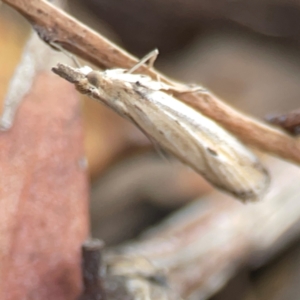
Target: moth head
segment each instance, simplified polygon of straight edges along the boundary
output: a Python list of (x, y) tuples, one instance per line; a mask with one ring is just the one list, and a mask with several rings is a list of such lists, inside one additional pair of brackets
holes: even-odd
[(95, 71), (93, 71), (89, 72), (86, 76), (86, 78), (89, 84), (93, 85), (94, 87), (99, 88), (101, 85), (101, 81), (102, 77), (100, 76), (99, 72)]
[(88, 94), (96, 92), (103, 86), (104, 82), (103, 76), (101, 76), (101, 73), (97, 71), (92, 70), (88, 72), (87, 72), (84, 78), (83, 78), (78, 82), (76, 84), (76, 89), (82, 93), (84, 94)]

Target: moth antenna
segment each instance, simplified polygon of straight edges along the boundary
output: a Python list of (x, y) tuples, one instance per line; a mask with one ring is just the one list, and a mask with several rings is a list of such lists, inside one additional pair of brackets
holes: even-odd
[(72, 54), (63, 48), (62, 46), (55, 42), (49, 42), (50, 46), (55, 49), (55, 50), (60, 51), (64, 54), (71, 59), (77, 68), (81, 68), (82, 67), (77, 58), (77, 57)]
[(148, 61), (149, 61), (148, 66), (148, 68), (152, 68), (157, 57), (159, 53), (158, 49), (155, 49), (149, 53), (140, 60), (139, 62), (126, 72), (130, 74), (137, 70), (137, 69)]

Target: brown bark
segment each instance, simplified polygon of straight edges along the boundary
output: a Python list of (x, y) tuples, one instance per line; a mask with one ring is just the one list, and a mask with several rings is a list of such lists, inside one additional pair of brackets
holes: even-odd
[(83, 145), (83, 137), (81, 113), (78, 95), (70, 85), (60, 80), (44, 69), (55, 61), (53, 51), (39, 41), (36, 37), (31, 37), (9, 90), (10, 95), (8, 103), (19, 106), (13, 126), (7, 131), (0, 132), (0, 220), (0, 298), (4, 300), (35, 299), (50, 299), (73, 300), (81, 291), (80, 252), (81, 245), (88, 235), (88, 186)]

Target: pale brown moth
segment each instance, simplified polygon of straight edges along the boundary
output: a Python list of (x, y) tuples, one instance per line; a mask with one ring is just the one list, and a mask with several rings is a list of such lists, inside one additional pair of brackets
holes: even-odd
[(103, 71), (95, 71), (88, 67), (74, 68), (61, 64), (52, 69), (55, 73), (75, 84), (78, 91), (104, 103), (119, 114), (132, 122), (142, 130), (152, 141), (171, 153), (204, 177), (216, 187), (237, 197), (244, 202), (257, 200), (261, 198), (269, 184), (269, 175), (254, 154), (232, 135), (215, 122), (167, 93), (176, 89), (159, 81), (155, 81), (148, 76), (132, 73), (152, 55), (148, 55), (130, 70), (114, 69)]

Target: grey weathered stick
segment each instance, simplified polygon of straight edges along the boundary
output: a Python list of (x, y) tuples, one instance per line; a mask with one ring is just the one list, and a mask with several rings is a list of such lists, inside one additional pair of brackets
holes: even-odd
[[(220, 289), (236, 273), (240, 266), (249, 265), (253, 267), (263, 264), (289, 243), (299, 237), (300, 229), (300, 203), (299, 199), (300, 189), (298, 181), (290, 178), (300, 178), (300, 170), (295, 166), (272, 158), (268, 164), (274, 181), (270, 192), (263, 201), (254, 205), (243, 205), (215, 192), (208, 197), (200, 199), (174, 215), (152, 230), (144, 235), (140, 241), (129, 243), (122, 247), (117, 247), (117, 254), (113, 251), (107, 254), (105, 259), (111, 267), (115, 274), (122, 274), (125, 279), (125, 285), (137, 276), (142, 277), (145, 285), (143, 289), (144, 293), (156, 287), (156, 283), (150, 280), (149, 274), (165, 274), (165, 280), (168, 284), (164, 288), (170, 300), (178, 294), (185, 299), (206, 299)], [(120, 260), (120, 256), (127, 259), (127, 268), (124, 261)], [(147, 299), (140, 298), (136, 295), (134, 299)], [(132, 264), (128, 263), (131, 258)], [(153, 266), (151, 270), (149, 263)]]
[[(137, 61), (135, 58), (124, 51), (103, 37), (44, 0), (3, 0), (3, 2), (12, 6), (27, 18), (45, 41), (56, 42), (69, 51), (76, 54), (102, 68), (112, 68), (116, 67), (125, 68), (131, 68)], [(247, 116), (233, 109), (219, 100), (216, 96), (208, 92), (199, 92), (196, 93), (177, 95), (181, 100), (193, 106), (204, 114), (223, 125), (227, 129), (240, 138), (244, 142), (283, 158), (300, 164), (300, 141), (288, 135), (283, 132)], [(176, 84), (152, 69), (150, 70), (142, 66), (139, 70), (139, 72), (148, 74), (155, 79), (159, 76), (163, 82), (171, 84)]]

